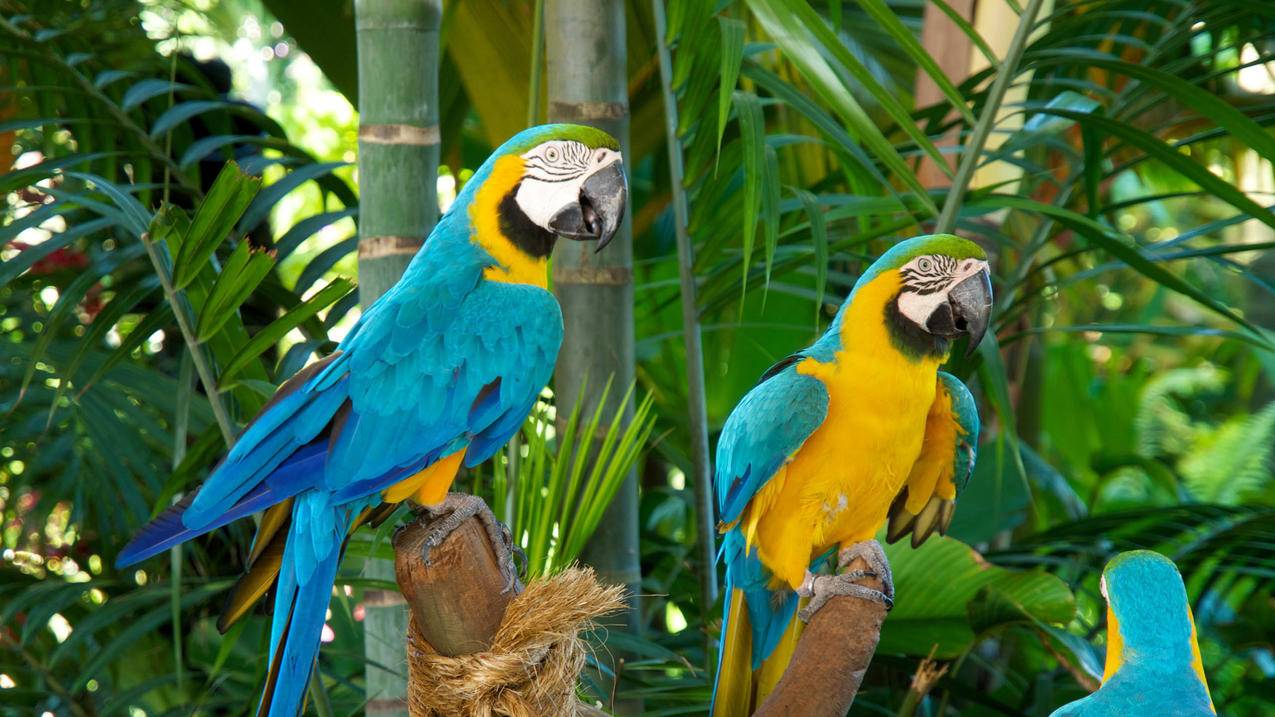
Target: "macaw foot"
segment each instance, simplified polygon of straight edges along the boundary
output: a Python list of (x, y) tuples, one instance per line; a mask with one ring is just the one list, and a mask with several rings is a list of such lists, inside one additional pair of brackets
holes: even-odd
[[(834, 575), (815, 575), (807, 571), (805, 578), (797, 590), (799, 596), (812, 598), (798, 616), (807, 624), (829, 599), (835, 596), (850, 596), (881, 603), (888, 610), (892, 609), (894, 592), (891, 571), (879, 544), (874, 539), (845, 547), (838, 553), (838, 569), (843, 570), (856, 559), (862, 559), (868, 566), (868, 570), (847, 570)], [(856, 582), (865, 578), (877, 578), (883, 583), (883, 590), (872, 589)]]
[(442, 544), (448, 536), (470, 518), (477, 518), (486, 530), (497, 555), (501, 572), (505, 579), (504, 592), (518, 592), (522, 586), (519, 579), (519, 570), (515, 560), (515, 555), (521, 555), (522, 551), (514, 544), (510, 530), (498, 521), (490, 509), (482, 499), (471, 495), (451, 492), (441, 503), (431, 506), (424, 506), (423, 510), (433, 519), (422, 547), (422, 558), (427, 565), (430, 561), (429, 555), (432, 550)]

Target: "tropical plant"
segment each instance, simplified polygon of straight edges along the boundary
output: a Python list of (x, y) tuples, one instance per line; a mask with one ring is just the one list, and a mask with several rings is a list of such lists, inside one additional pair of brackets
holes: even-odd
[[(700, 714), (706, 702), (718, 606), (706, 605), (713, 517), (695, 497), (692, 435), (709, 436), (765, 368), (820, 332), (866, 262), (898, 238), (950, 227), (990, 248), (996, 275), (996, 331), (973, 358), (948, 367), (973, 381), (988, 426), (976, 473), (946, 540), (891, 552), (901, 595), (853, 713), (1044, 714), (1091, 687), (1104, 644), (1098, 569), (1116, 551), (1150, 546), (1179, 561), (1199, 626), (1204, 662), (1220, 714), (1261, 715), (1271, 702), (1271, 532), (1272, 330), (1271, 136), (1275, 11), (1243, 0), (983, 3), (973, 17), (943, 2), (805, 0), (641, 1), (624, 4), (629, 107), (636, 385), (638, 419), (614, 439), (612, 460), (580, 463), (588, 423), (612, 426), (612, 417), (559, 392), (523, 429), (522, 448), (464, 479), (510, 520), (542, 570), (566, 557), (573, 517), (565, 485), (604, 477), (590, 506), (638, 459), (642, 637), (614, 628), (594, 636), (597, 654), (624, 653), (623, 663), (598, 660), (585, 685), (597, 700), (642, 699), (647, 714)], [(149, 12), (268, 15), (252, 3), (40, 3), (0, 1), (0, 136), (16, 147), (14, 167), (1, 164), (0, 333), (0, 505), (5, 556), (0, 601), (0, 702), (63, 714), (237, 712), (254, 699), (266, 637), (257, 619), (221, 638), (212, 628), (218, 592), (239, 569), (249, 532), (233, 526), (133, 575), (112, 571), (109, 558), (139, 523), (197, 480), (221, 451), (225, 431), (252, 414), (280, 379), (333, 346), (357, 301), (338, 275), (351, 273), (358, 209), (348, 167), (298, 147), (278, 123), (227, 95), (167, 37), (149, 38), (132, 19)], [(491, 147), (538, 115), (555, 72), (534, 61), (558, 27), (538, 27), (539, 1), (468, 0), (446, 4), (441, 25), (438, 118), (446, 173), (461, 182)], [(356, 97), (354, 19), (346, 3), (265, 0), (270, 12), (339, 90)], [(320, 671), (335, 713), (359, 710), (363, 693), (358, 601), (364, 589), (392, 586), (360, 575), (353, 559), (342, 576)], [(977, 64), (947, 62), (927, 39), (936, 22), (950, 23), (942, 41), (967, 44)], [(911, 676), (933, 647), (949, 669), (927, 692), (910, 691)], [(703, 398), (689, 388), (685, 330), (702, 334)], [(168, 250), (173, 291), (166, 293), (141, 234)], [(386, 528), (351, 542), (352, 557), (387, 554)], [(278, 227), (279, 207), (304, 193), (311, 210)], [(200, 224), (211, 206), (233, 207), (243, 218)], [(222, 18), (201, 33), (236, 27)]]

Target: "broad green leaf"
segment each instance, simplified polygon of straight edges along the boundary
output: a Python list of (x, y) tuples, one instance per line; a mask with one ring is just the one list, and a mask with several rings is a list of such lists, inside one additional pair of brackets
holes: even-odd
[(283, 315), (257, 333), (230, 361), (224, 368), (220, 377), (220, 381), (228, 381), (270, 347), (277, 343), (289, 332), (349, 292), (354, 288), (352, 283), (345, 279), (337, 278), (295, 309)]
[(179, 290), (186, 288), (195, 278), (220, 244), (231, 234), (236, 223), (260, 188), (260, 179), (245, 175), (233, 161), (223, 168), (205, 197), (198, 206), (177, 252), (173, 274), (174, 286)]
[[(894, 609), (889, 613), (882, 630), (878, 651), (884, 653), (923, 656), (936, 647), (935, 656), (942, 660), (955, 657), (976, 643), (977, 634), (971, 624), (971, 615), (977, 615), (980, 632), (993, 627), (1011, 613), (1002, 609), (1007, 601), (1018, 610), (1047, 624), (1062, 625), (1070, 621), (1075, 613), (1074, 598), (1064, 583), (1054, 576), (1039, 572), (1017, 572), (991, 565), (970, 547), (950, 538), (934, 536), (916, 550), (902, 543), (885, 548), (893, 572), (896, 596)], [(999, 604), (992, 606), (987, 604), (988, 590), (994, 590)]]
[(241, 240), (217, 278), (199, 313), (195, 332), (198, 341), (205, 341), (218, 331), (230, 317), (249, 297), (274, 266), (274, 259), (270, 252), (253, 249), (247, 240)]

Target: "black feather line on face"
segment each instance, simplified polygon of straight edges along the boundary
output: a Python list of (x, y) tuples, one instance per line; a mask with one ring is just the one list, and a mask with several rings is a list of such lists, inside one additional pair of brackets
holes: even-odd
[(926, 257), (931, 265), (928, 269), (923, 271), (918, 267), (911, 267), (900, 270), (901, 276), (904, 288), (912, 292), (923, 295), (932, 294), (945, 288), (949, 285), (957, 267), (957, 261), (950, 257), (939, 255), (931, 257)]
[(947, 355), (951, 342), (946, 338), (929, 333), (925, 328), (916, 324), (902, 313), (898, 306), (899, 295), (897, 293), (886, 305), (884, 318), (891, 341), (895, 348), (908, 357), (915, 360), (926, 358), (941, 358)]
[(554, 234), (534, 223), (519, 207), (516, 196), (521, 185), (520, 181), (502, 198), (497, 209), (501, 232), (523, 253), (534, 258), (546, 258), (552, 253), (556, 238)]

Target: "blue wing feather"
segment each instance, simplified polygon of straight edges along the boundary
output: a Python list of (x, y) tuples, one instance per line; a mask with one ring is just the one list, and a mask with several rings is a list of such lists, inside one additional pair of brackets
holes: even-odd
[(828, 392), (823, 383), (816, 378), (798, 373), (795, 362), (762, 381), (743, 398), (730, 415), (719, 437), (715, 481), (720, 520), (728, 524), (738, 520), (743, 510), (756, 493), (822, 423), (827, 414)]

